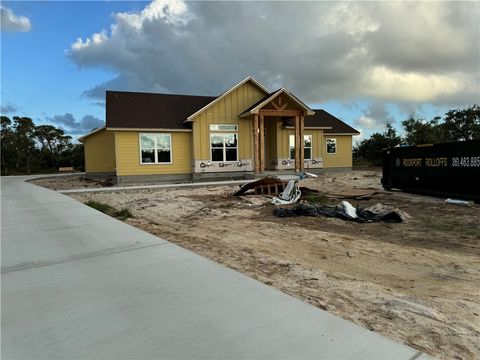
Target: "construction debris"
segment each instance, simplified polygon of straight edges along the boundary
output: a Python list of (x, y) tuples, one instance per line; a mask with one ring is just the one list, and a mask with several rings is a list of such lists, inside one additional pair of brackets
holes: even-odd
[(317, 205), (306, 203), (299, 204), (292, 208), (278, 208), (274, 210), (274, 215), (278, 217), (314, 216), (319, 216), (334, 217), (346, 220), (362, 223), (378, 222), (381, 221), (391, 223), (399, 223), (406, 220), (409, 216), (401, 211), (396, 209), (379, 204), (366, 208), (355, 208), (348, 201), (343, 201), (336, 206), (332, 205)]
[(266, 177), (256, 181), (245, 184), (236, 192), (232, 195), (237, 196), (243, 195), (253, 189), (253, 193), (257, 195), (278, 195), (285, 190), (286, 182), (276, 178), (270, 177)]
[(278, 196), (280, 197), (274, 197), (271, 202), (275, 205), (286, 205), (296, 203), (299, 199), (301, 195), (301, 192), (299, 188), (296, 180), (290, 180), (287, 185), (284, 192), (283, 192)]

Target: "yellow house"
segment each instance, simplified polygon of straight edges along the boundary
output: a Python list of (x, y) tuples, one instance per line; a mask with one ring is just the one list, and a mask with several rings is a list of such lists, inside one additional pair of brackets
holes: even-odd
[(251, 76), (217, 97), (106, 91), (106, 126), (81, 137), (85, 150), (85, 169), (88, 177), (103, 176), (107, 174), (116, 178), (118, 183), (137, 181), (186, 181), (210, 178), (245, 178), (269, 171), (304, 171), (317, 172), (329, 168), (352, 168), (352, 137), (360, 133), (326, 111), (310, 108), (293, 94), (284, 88), (270, 92)]

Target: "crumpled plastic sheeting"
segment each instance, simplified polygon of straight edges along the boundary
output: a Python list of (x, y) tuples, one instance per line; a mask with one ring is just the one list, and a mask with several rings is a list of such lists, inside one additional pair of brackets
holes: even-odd
[(356, 208), (346, 201), (343, 201), (337, 205), (316, 205), (308, 203), (299, 204), (291, 208), (278, 208), (274, 210), (274, 215), (278, 217), (314, 216), (323, 216), (339, 218), (345, 220), (353, 221), (361, 223), (379, 222), (381, 221), (391, 223), (399, 223), (405, 220), (408, 215), (390, 207), (379, 204), (365, 208)]

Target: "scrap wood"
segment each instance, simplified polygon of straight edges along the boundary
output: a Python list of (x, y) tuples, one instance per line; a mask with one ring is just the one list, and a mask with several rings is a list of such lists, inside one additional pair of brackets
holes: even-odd
[(232, 195), (237, 196), (243, 195), (250, 190), (254, 190), (254, 194), (269, 195), (277, 195), (284, 190), (286, 183), (282, 180), (270, 177), (266, 177), (256, 181), (248, 183), (244, 185), (236, 192)]
[(332, 193), (328, 193), (324, 195), (329, 198), (342, 199), (349, 199), (362, 200), (369, 199), (375, 196), (379, 193), (377, 190), (365, 189), (354, 189), (356, 190), (351, 190), (343, 192)]

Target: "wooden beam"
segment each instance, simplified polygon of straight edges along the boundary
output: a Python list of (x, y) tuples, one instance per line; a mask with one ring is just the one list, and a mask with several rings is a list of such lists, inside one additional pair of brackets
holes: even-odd
[(298, 172), (300, 171), (300, 118), (299, 116), (295, 116), (295, 171)]
[(253, 119), (253, 126), (252, 126), (254, 150), (253, 152), (254, 162), (254, 169), (255, 173), (259, 173), (259, 158), (258, 153), (259, 149), (258, 138), (258, 115), (255, 115)]
[(264, 137), (265, 133), (264, 120), (264, 116), (260, 114), (259, 118), (260, 122), (259, 123), (259, 161), (260, 173), (262, 173), (265, 169), (265, 139)]
[(304, 171), (304, 126), (304, 116), (300, 116), (299, 119), (300, 131), (300, 171)]
[(299, 116), (303, 115), (303, 112), (299, 110), (274, 110), (262, 109), (258, 111), (259, 116), (260, 115), (269, 116), (286, 116), (290, 117), (295, 116)]

